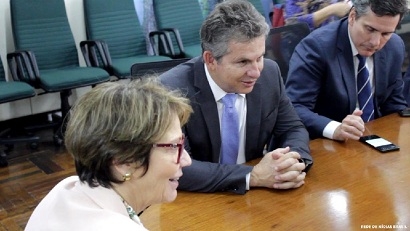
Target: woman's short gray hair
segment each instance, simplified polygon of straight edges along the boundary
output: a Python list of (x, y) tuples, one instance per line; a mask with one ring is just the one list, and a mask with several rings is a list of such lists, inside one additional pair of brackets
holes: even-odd
[(65, 145), (69, 153), (74, 157), (77, 173), (81, 181), (86, 182), (92, 187), (99, 185), (110, 188), (112, 182), (119, 183), (123, 182), (113, 175), (110, 168), (114, 159), (118, 164), (131, 163), (138, 163), (138, 166), (144, 168), (144, 175), (149, 166), (149, 159), (152, 147), (167, 131), (177, 115), (182, 125), (187, 122), (192, 110), (188, 100), (178, 92), (168, 90), (160, 84), (156, 77), (145, 76), (138, 80), (134, 80), (130, 82), (109, 82), (100, 84), (82, 96), (75, 104), (71, 110), (65, 137)]

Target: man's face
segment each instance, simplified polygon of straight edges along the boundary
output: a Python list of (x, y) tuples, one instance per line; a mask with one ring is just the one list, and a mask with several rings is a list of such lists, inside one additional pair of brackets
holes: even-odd
[(368, 57), (372, 55), (377, 51), (383, 48), (383, 47), (391, 37), (395, 30), (400, 18), (400, 15), (392, 16), (385, 16), (379, 17), (370, 10), (364, 15), (357, 19), (355, 10), (353, 9), (349, 14), (349, 29), (352, 40), (360, 55)]
[(218, 86), (228, 93), (235, 93), (246, 94), (252, 91), (255, 84), (263, 68), (263, 56), (265, 52), (265, 35), (254, 39), (246, 43), (241, 43), (234, 41), (229, 42), (228, 47), (228, 52), (217, 62), (209, 51), (204, 52), (203, 56), (208, 68), (210, 74)]

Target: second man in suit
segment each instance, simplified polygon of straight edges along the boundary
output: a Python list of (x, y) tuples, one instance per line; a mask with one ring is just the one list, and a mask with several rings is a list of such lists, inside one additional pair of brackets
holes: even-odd
[(357, 140), (364, 134), (365, 128), (364, 123), (379, 117), (396, 112), (406, 107), (406, 103), (403, 96), (403, 82), (401, 68), (404, 58), (405, 50), (403, 40), (394, 32), (399, 22), (407, 10), (407, 4), (405, 0), (355, 0), (348, 17), (315, 30), (298, 44), (290, 60), (288, 78), (286, 84), (286, 91), (299, 115), (309, 132), (311, 138), (325, 137), (336, 140), (343, 141), (349, 139)]
[[(285, 92), (279, 69), (276, 63), (270, 60), (264, 60), (265, 41), (269, 28), (262, 15), (247, 1), (233, 1), (219, 3), (202, 25), (201, 30), (202, 56), (193, 59), (161, 75), (161, 81), (170, 88), (182, 90), (190, 100), (194, 111), (188, 123), (183, 129), (186, 136), (185, 147), (193, 159), (192, 167), (184, 169), (184, 175), (180, 180), (179, 189), (204, 192), (227, 191), (243, 194), (252, 187), (264, 187), (278, 189), (298, 188), (304, 184), (307, 166), (312, 164), (308, 143), (309, 139), (308, 134)], [(236, 113), (237, 128), (225, 138), (224, 134), (228, 129), (223, 121), (226, 106), (222, 102), (226, 95), (232, 95)], [(235, 149), (232, 162), (225, 162), (225, 158), (230, 149)], [(254, 167), (243, 164), (256, 158), (263, 158)], [(271, 140), (274, 140), (275, 150), (264, 154)], [(228, 148), (224, 145), (234, 140), (238, 146), (231, 144)]]

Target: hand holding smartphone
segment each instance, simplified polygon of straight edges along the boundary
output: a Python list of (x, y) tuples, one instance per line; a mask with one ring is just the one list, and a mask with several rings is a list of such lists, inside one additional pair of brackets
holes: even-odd
[(399, 147), (396, 145), (387, 140), (376, 135), (367, 135), (369, 136), (364, 136), (359, 139), (361, 142), (366, 144), (383, 153), (393, 151), (399, 150)]

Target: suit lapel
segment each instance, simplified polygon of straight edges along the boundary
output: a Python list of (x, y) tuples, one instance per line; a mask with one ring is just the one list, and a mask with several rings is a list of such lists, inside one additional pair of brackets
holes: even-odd
[(252, 154), (250, 150), (255, 150), (255, 146), (256, 146), (259, 139), (259, 135), (260, 130), (259, 130), (261, 122), (261, 117), (262, 99), (261, 92), (262, 90), (259, 82), (256, 82), (254, 88), (250, 93), (246, 95), (247, 113), (246, 117), (245, 146), (245, 157), (247, 162), (252, 158)]
[(348, 27), (347, 22), (348, 24), (347, 18), (341, 25), (339, 29), (339, 35), (337, 41), (338, 52), (337, 56), (339, 63), (339, 69), (341, 66), (342, 79), (346, 91), (348, 95), (349, 104), (349, 108), (352, 113), (356, 106), (357, 96), (356, 89), (356, 85), (355, 70), (349, 67), (354, 67), (353, 59), (353, 55), (351, 49), (346, 53), (346, 49), (351, 47), (349, 38), (348, 33)]
[(211, 142), (212, 148), (212, 162), (219, 162), (220, 150), (221, 144), (220, 127), (219, 123), (217, 107), (214, 96), (209, 85), (205, 72), (204, 68), (204, 64), (201, 58), (196, 61), (194, 65), (194, 84), (196, 92), (194, 96), (194, 102), (198, 102), (198, 107), (200, 108), (200, 112), (205, 122)]
[(375, 118), (379, 117), (380, 115), (378, 108), (379, 108), (378, 103), (377, 97), (378, 93), (384, 93), (383, 90), (387, 88), (387, 77), (385, 59), (385, 51), (382, 49), (374, 54), (373, 57), (374, 70), (373, 77), (373, 85), (375, 86), (374, 99)]

